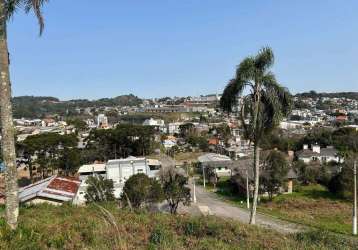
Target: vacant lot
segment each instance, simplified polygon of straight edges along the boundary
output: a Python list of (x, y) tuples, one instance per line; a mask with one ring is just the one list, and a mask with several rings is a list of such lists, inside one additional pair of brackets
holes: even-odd
[[(300, 186), (297, 191), (291, 194), (282, 194), (275, 197), (270, 202), (267, 198), (262, 198), (257, 210), (262, 213), (271, 215), (278, 218), (314, 227), (318, 229), (328, 230), (336, 233), (351, 234), (352, 226), (352, 203), (346, 200), (340, 199), (328, 192), (326, 188), (317, 184), (318, 185)], [(246, 208), (246, 197), (241, 197), (234, 193), (229, 180), (223, 178), (217, 185), (216, 193), (222, 198), (241, 207)], [(208, 190), (212, 189), (212, 185), (207, 185)]]
[(133, 212), (117, 208), (115, 204), (106, 204), (104, 210), (98, 206), (78, 207), (67, 205), (56, 207), (48, 205), (35, 206), (21, 209), (19, 228), (12, 233), (5, 225), (5, 221), (1, 220), (0, 231), (0, 249), (352, 249), (358, 247), (357, 242), (339, 237), (323, 232), (314, 232), (291, 235), (282, 235), (276, 232), (255, 227), (227, 221), (213, 217), (204, 217), (192, 218), (184, 216), (172, 216), (164, 214), (151, 214), (143, 211)]
[(298, 192), (291, 194), (280, 195), (274, 198), (273, 201), (268, 201), (260, 203), (259, 211), (273, 215), (282, 218), (312, 226), (322, 229), (328, 230), (339, 233), (351, 234), (352, 225), (352, 204), (346, 201), (337, 198), (332, 195), (323, 187), (319, 185), (314, 185), (300, 188)]

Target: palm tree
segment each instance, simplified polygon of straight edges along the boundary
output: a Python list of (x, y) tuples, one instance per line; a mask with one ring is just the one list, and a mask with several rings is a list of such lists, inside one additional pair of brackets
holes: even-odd
[[(274, 62), (274, 56), (271, 48), (265, 47), (255, 56), (251, 56), (244, 59), (237, 68), (235, 78), (229, 81), (223, 93), (220, 104), (224, 111), (231, 112), (234, 106), (239, 106), (239, 115), (246, 138), (253, 142), (254, 146), (254, 191), (253, 204), (251, 208), (250, 220), (250, 224), (255, 224), (256, 209), (257, 205), (259, 186), (259, 174), (260, 152), (259, 148), (261, 140), (265, 134), (278, 125), (283, 116), (287, 115), (291, 108), (292, 99), (288, 90), (280, 85), (277, 81), (274, 74), (269, 70)], [(244, 91), (249, 94), (243, 96)], [(244, 121), (249, 117), (249, 122)]]
[(2, 146), (3, 158), (6, 168), (5, 177), (6, 199), (6, 218), (7, 222), (12, 229), (15, 229), (17, 225), (18, 211), (18, 193), (17, 176), (14, 131), (12, 116), (11, 87), (9, 72), (9, 56), (7, 42), (7, 22), (18, 9), (24, 9), (26, 13), (33, 11), (35, 14), (38, 20), (40, 28), (40, 36), (44, 27), (44, 21), (41, 10), (44, 3), (49, 0), (0, 0), (0, 104), (2, 131)]

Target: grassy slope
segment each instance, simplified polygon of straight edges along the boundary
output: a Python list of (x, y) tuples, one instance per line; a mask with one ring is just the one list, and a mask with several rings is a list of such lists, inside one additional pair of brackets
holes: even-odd
[(0, 229), (0, 249), (139, 249), (339, 249), (351, 249), (357, 247), (356, 243), (349, 241), (321, 232), (285, 236), (272, 231), (260, 229), (256, 227), (222, 220), (214, 217), (202, 218), (191, 218), (184, 216), (172, 216), (163, 214), (135, 213), (119, 209), (112, 205), (105, 206), (113, 214), (106, 217), (98, 207), (93, 206), (77, 208), (69, 205), (58, 207), (47, 205), (41, 205), (21, 209), (20, 224), (16, 231), (12, 232), (7, 229), (2, 219)]
[[(330, 193), (321, 185), (302, 186), (295, 192), (291, 194), (283, 194), (276, 197), (271, 201), (265, 201), (265, 199), (259, 204), (258, 211), (267, 214), (283, 219), (315, 227), (320, 229), (327, 230), (338, 233), (351, 234), (351, 228), (352, 204), (344, 200), (339, 199)], [(241, 207), (246, 207), (246, 202), (245, 198), (239, 197), (231, 194), (229, 185), (225, 179), (220, 184), (219, 182), (217, 194), (221, 197)]]
[(338, 199), (332, 195), (323, 187), (319, 185), (315, 185), (311, 186), (303, 187), (299, 191), (292, 194), (279, 195), (271, 201), (265, 202), (260, 206), (259, 211), (283, 218), (319, 228), (321, 229), (328, 230), (339, 233), (351, 234), (351, 226), (352, 206), (349, 202)]

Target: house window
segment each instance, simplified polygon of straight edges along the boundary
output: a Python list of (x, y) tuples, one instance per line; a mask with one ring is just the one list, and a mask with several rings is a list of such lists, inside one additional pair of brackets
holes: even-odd
[(137, 173), (143, 173), (143, 169), (137, 169)]
[(151, 171), (160, 170), (161, 169), (161, 165), (149, 165), (149, 167)]

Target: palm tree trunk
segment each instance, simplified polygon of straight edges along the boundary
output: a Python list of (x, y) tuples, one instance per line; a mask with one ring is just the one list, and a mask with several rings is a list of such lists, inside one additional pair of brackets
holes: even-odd
[(254, 94), (255, 92), (254, 101), (254, 122), (253, 120), (254, 128), (253, 127), (254, 135), (254, 189), (253, 204), (251, 208), (250, 219), (249, 224), (255, 224), (256, 222), (256, 213), (258, 197), (259, 181), (259, 136), (258, 123), (260, 107), (260, 85), (255, 81), (256, 82), (255, 87)]
[(253, 203), (251, 208), (250, 219), (250, 224), (255, 224), (256, 222), (256, 213), (258, 197), (259, 185), (259, 158), (260, 150), (259, 152), (259, 147), (255, 142), (254, 149), (254, 190)]
[(9, 73), (9, 57), (7, 44), (6, 27), (5, 2), (4, 0), (0, 0), (0, 79), (0, 104), (2, 131), (2, 150), (4, 161), (6, 168), (5, 176), (6, 200), (6, 221), (13, 230), (17, 227), (17, 220), (19, 211), (18, 196), (17, 171), (16, 163), (14, 127), (12, 117), (11, 89)]

